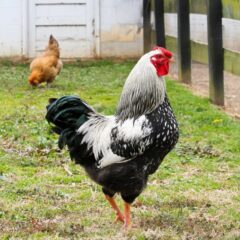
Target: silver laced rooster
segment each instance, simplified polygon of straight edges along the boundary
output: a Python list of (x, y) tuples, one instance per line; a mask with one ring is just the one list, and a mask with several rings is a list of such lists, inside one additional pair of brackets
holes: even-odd
[[(123, 221), (125, 228), (129, 228), (131, 224), (130, 210), (130, 206), (136, 198), (140, 195), (147, 183), (148, 176), (156, 171), (164, 158), (173, 148), (176, 145), (179, 135), (178, 125), (169, 102), (166, 92), (165, 84), (163, 76), (167, 74), (169, 70), (169, 63), (172, 58), (172, 53), (162, 47), (157, 47), (141, 57), (130, 73), (125, 83), (122, 93), (115, 115), (111, 116), (105, 116), (98, 113), (91, 107), (81, 99), (75, 96), (65, 96), (58, 99), (51, 99), (47, 108), (47, 113), (46, 117), (47, 121), (53, 124), (53, 130), (59, 135), (59, 147), (62, 149), (66, 144), (69, 150), (71, 158), (78, 164), (84, 167), (89, 176), (97, 183), (101, 185), (106, 198), (116, 213), (116, 221)], [(124, 203), (124, 210), (122, 214), (114, 199), (115, 193), (120, 193)]]

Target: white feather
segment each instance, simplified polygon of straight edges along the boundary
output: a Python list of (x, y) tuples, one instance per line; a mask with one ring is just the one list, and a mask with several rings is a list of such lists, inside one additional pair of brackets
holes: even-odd
[(132, 159), (127, 159), (127, 160), (124, 158), (115, 154), (111, 151), (111, 149), (109, 149), (109, 151), (104, 155), (102, 159), (100, 159), (99, 164), (99, 168), (102, 168), (112, 164), (117, 163), (123, 162), (131, 160)]
[[(144, 114), (143, 116), (142, 116), (135, 120), (133, 119), (128, 119), (126, 120), (122, 123), (118, 123), (119, 137), (120, 138), (121, 138), (124, 140), (131, 140), (135, 138), (145, 137), (151, 133), (151, 129), (147, 119), (146, 118)], [(145, 124), (145, 125), (143, 129), (143, 124)]]
[(100, 154), (106, 155), (110, 146), (110, 135), (112, 128), (116, 125), (114, 116), (105, 117), (101, 116), (100, 118), (95, 116), (93, 116), (78, 129), (78, 132), (84, 134), (83, 138), (82, 143), (87, 143), (88, 149), (93, 148), (93, 153), (96, 159), (98, 159)]
[[(118, 134), (117, 138), (122, 140), (125, 142), (131, 141), (140, 137), (139, 142), (141, 142), (141, 138), (148, 136), (151, 132), (151, 128), (149, 123), (145, 116), (142, 116), (136, 120), (132, 119), (128, 119), (122, 123), (116, 123), (116, 119), (115, 116), (111, 116), (105, 117), (98, 115), (94, 115), (78, 129), (78, 133), (80, 133), (84, 135), (81, 143), (87, 143), (87, 148), (90, 149), (91, 147), (95, 158), (98, 162), (98, 167), (102, 168), (115, 163), (124, 162), (132, 159), (126, 159), (113, 153), (110, 147), (111, 145), (111, 132), (114, 127), (118, 127)], [(145, 145), (150, 144), (147, 140), (142, 147), (141, 145), (140, 153), (144, 150)], [(99, 159), (101, 155), (103, 158)]]

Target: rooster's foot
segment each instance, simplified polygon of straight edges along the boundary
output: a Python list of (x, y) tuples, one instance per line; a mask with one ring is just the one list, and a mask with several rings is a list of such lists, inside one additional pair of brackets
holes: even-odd
[(117, 223), (119, 221), (123, 223), (124, 223), (124, 215), (123, 217), (122, 213), (118, 212), (120, 213), (116, 213), (116, 217), (114, 221), (114, 223)]

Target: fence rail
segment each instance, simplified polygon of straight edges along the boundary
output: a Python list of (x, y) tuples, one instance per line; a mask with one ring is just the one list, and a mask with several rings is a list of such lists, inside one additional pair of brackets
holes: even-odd
[[(220, 0), (209, 0), (202, 2), (202, 9), (207, 9), (207, 18), (208, 46), (209, 80), (210, 81), (209, 88), (209, 96), (211, 101), (215, 104), (220, 105), (224, 105), (224, 80), (223, 76), (224, 64), (223, 48), (222, 33), (222, 4)], [(178, 77), (180, 81), (190, 84), (191, 82), (191, 51), (190, 28), (190, 4), (191, 0), (175, 1), (176, 5), (177, 19), (177, 45)], [(154, 8), (155, 21), (156, 39), (155, 43), (162, 46), (166, 46), (165, 39), (164, 16), (164, 4), (169, 2), (162, 0), (155, 0), (153, 4)], [(149, 50), (151, 46), (151, 34), (149, 29), (151, 28), (150, 19), (152, 6), (151, 6), (152, 0), (144, 0), (144, 50), (145, 52)]]

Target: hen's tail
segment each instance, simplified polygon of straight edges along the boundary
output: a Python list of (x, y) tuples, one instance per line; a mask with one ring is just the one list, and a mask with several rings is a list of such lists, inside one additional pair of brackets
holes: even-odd
[(65, 96), (58, 99), (49, 99), (49, 104), (47, 107), (47, 111), (46, 118), (48, 122), (53, 124), (53, 131), (60, 135), (59, 140), (59, 147), (62, 148), (66, 145), (71, 146), (73, 142), (76, 135), (76, 130), (89, 119), (89, 114), (94, 112), (94, 110), (79, 98), (75, 96)]
[(33, 85), (31, 86), (36, 86), (41, 83), (42, 75), (42, 73), (41, 72), (37, 70), (33, 70), (28, 78), (29, 84)]

